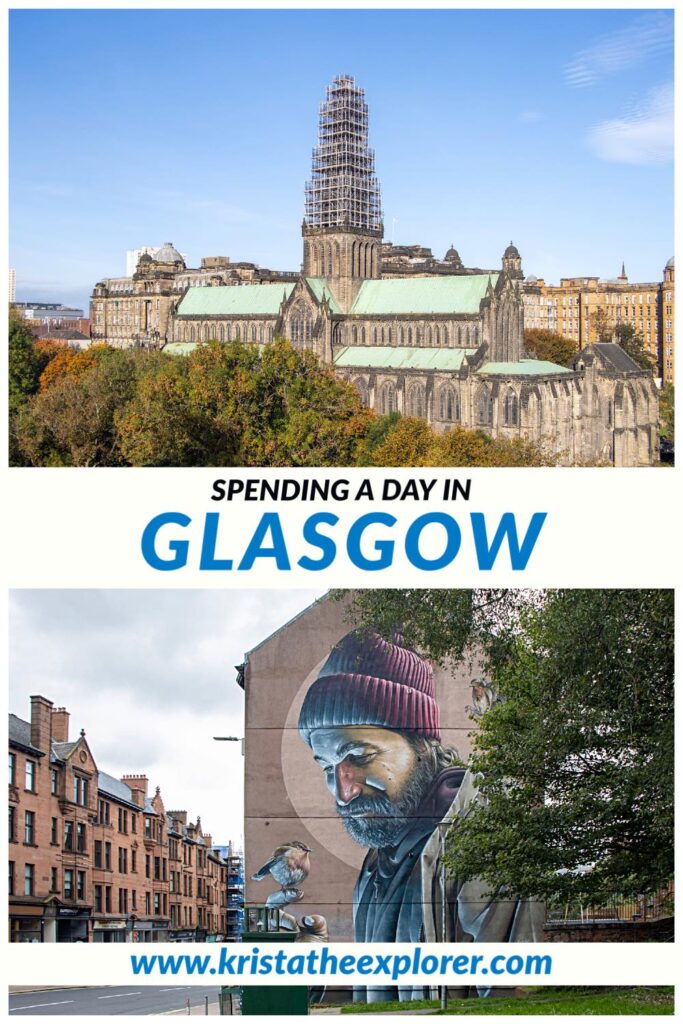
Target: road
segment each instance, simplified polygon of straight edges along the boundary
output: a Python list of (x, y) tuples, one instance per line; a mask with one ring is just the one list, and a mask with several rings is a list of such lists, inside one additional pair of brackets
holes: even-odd
[(31, 1015), (85, 1015), (89, 1014), (112, 1015), (149, 1015), (169, 1013), (186, 1014), (188, 998), (192, 1007), (203, 1007), (208, 994), (210, 1005), (218, 1001), (219, 988), (198, 986), (152, 986), (141, 985), (132, 987), (70, 988), (37, 992), (9, 993), (9, 1011), (12, 1016)]

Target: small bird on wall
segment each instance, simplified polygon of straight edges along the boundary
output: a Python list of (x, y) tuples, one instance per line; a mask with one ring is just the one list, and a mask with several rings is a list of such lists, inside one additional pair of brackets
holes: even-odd
[(270, 874), (281, 887), (281, 893), (273, 894), (268, 898), (268, 906), (282, 906), (292, 902), (299, 902), (303, 897), (303, 892), (295, 887), (307, 877), (310, 871), (310, 857), (311, 849), (303, 843), (295, 841), (277, 846), (270, 859), (256, 872), (251, 877), (253, 881), (259, 881), (264, 879)]

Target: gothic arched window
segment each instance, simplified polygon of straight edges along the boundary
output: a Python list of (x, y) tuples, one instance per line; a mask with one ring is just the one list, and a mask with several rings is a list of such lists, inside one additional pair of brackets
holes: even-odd
[(408, 389), (407, 400), (407, 412), (409, 416), (420, 418), (425, 418), (425, 395), (423, 386), (420, 384), (414, 384)]
[(484, 385), (479, 392), (477, 407), (477, 412), (478, 422), (483, 425), (491, 425), (493, 421), (493, 398), (488, 388)]
[(459, 397), (452, 387), (446, 385), (441, 389), (440, 396), (440, 419), (443, 421), (459, 421), (460, 417), (460, 408)]
[(354, 379), (353, 383), (357, 390), (364, 406), (368, 406), (368, 389), (366, 381), (361, 377)]
[(380, 397), (379, 410), (382, 415), (387, 415), (397, 411), (397, 404), (396, 391), (393, 383), (388, 381), (382, 385), (380, 392)]
[(518, 398), (516, 394), (512, 389), (508, 389), (505, 396), (503, 406), (503, 421), (505, 426), (514, 426), (518, 425), (519, 415), (519, 411)]

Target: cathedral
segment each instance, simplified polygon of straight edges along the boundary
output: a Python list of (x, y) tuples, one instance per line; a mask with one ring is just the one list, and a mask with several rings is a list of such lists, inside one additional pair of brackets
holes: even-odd
[(209, 339), (267, 344), (277, 336), (287, 337), (296, 348), (310, 350), (356, 387), (364, 403), (381, 414), (396, 412), (425, 419), (440, 432), (459, 425), (507, 438), (520, 437), (539, 444), (562, 464), (651, 465), (658, 455), (658, 396), (654, 381), (615, 343), (591, 343), (578, 354), (571, 368), (528, 357), (524, 349), (523, 273), (520, 253), (511, 241), (496, 269), (467, 269), (452, 246), (442, 262), (425, 258), (421, 274), (401, 272), (408, 258), (399, 247), (384, 245), (380, 190), (368, 137), (368, 109), (363, 90), (348, 76), (339, 76), (330, 85), (320, 110), (318, 143), (314, 149), (310, 181), (306, 184), (301, 274), (267, 271), (221, 257), (205, 258), (199, 270), (188, 270), (179, 252), (170, 244), (140, 258), (134, 277), (101, 281), (94, 288), (91, 311), (93, 337), (117, 345), (152, 344), (182, 356)]

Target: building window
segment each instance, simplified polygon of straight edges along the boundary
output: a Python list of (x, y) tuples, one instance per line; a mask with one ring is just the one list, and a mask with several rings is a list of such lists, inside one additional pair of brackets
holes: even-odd
[(74, 821), (64, 821), (64, 848), (67, 850), (73, 850), (74, 832)]
[(105, 886), (105, 913), (111, 913), (112, 906), (111, 899), (111, 886)]
[(131, 852), (131, 872), (137, 872), (137, 851), (133, 849)]
[(31, 811), (26, 811), (25, 814), (24, 843), (27, 845), (34, 845), (35, 835), (35, 813)]
[(131, 908), (134, 912), (137, 908), (137, 894), (136, 890), (131, 890)]
[(126, 834), (128, 831), (128, 813), (126, 809), (120, 808), (118, 810), (118, 832)]
[(151, 870), (151, 860), (150, 855), (146, 854), (145, 857), (145, 876), (149, 879), (151, 876), (150, 872)]
[(102, 840), (95, 840), (94, 845), (94, 868), (102, 868)]
[(25, 767), (25, 789), (30, 792), (35, 792), (36, 768), (36, 762), (27, 759)]
[(82, 823), (77, 823), (77, 851), (80, 853), (86, 853), (86, 826)]
[(34, 887), (35, 869), (33, 864), (26, 864), (24, 872), (24, 896), (34, 896)]
[(503, 407), (503, 416), (504, 424), (508, 426), (513, 426), (518, 424), (518, 399), (516, 393), (511, 389), (506, 392)]
[(126, 889), (119, 888), (118, 893), (118, 903), (119, 913), (123, 914), (127, 913), (128, 905), (128, 893)]
[(50, 779), (50, 790), (52, 795), (57, 795), (58, 783), (58, 773), (56, 769), (52, 769)]
[(137, 816), (134, 812), (131, 815), (131, 832), (136, 834), (137, 828)]
[(100, 799), (98, 805), (98, 820), (100, 824), (110, 824), (110, 805), (107, 801)]
[(56, 867), (51, 867), (51, 874), (50, 890), (53, 894), (58, 891), (58, 871)]
[(15, 808), (11, 805), (9, 806), (8, 825), (8, 837), (9, 841), (16, 841), (16, 815)]
[(15, 864), (13, 861), (9, 861), (9, 868), (8, 891), (8, 895), (14, 895), (15, 889)]
[(442, 388), (440, 395), (440, 419), (444, 421), (456, 421), (460, 419), (459, 398), (451, 387), (446, 386)]
[(146, 891), (145, 896), (145, 912), (148, 916), (151, 912), (151, 900), (150, 893)]
[(152, 838), (152, 821), (150, 817), (145, 817), (144, 834), (146, 838)]
[(118, 868), (120, 873), (125, 874), (127, 873), (127, 849), (123, 848), (119, 848), (118, 853)]
[(611, 428), (613, 425), (613, 403), (610, 399), (607, 404), (607, 426)]
[(387, 415), (397, 411), (397, 404), (396, 391), (394, 385), (387, 381), (382, 387), (380, 394), (380, 414)]
[(154, 914), (159, 916), (160, 912), (160, 893), (154, 893)]
[(155, 856), (154, 861), (154, 880), (161, 880), (160, 863), (160, 858)]
[(73, 885), (74, 879), (74, 873), (72, 869), (66, 869), (64, 872), (63, 896), (65, 900), (72, 900), (74, 893)]
[(9, 754), (9, 785), (12, 786), (16, 785), (16, 755), (13, 754)]
[(487, 387), (484, 387), (480, 392), (477, 407), (478, 423), (485, 425), (491, 425), (493, 421), (493, 398)]
[(79, 870), (77, 873), (77, 896), (78, 900), (85, 900), (85, 871)]
[(94, 885), (94, 908), (97, 913), (102, 911), (102, 885)]
[(75, 803), (82, 806), (86, 806), (88, 797), (88, 781), (80, 776), (75, 775), (73, 781), (73, 798)]
[(104, 851), (105, 855), (104, 866), (105, 870), (111, 870), (111, 842), (105, 842)]
[(50, 841), (52, 845), (57, 845), (59, 841), (58, 836), (58, 818), (52, 816), (51, 821), (51, 836)]

